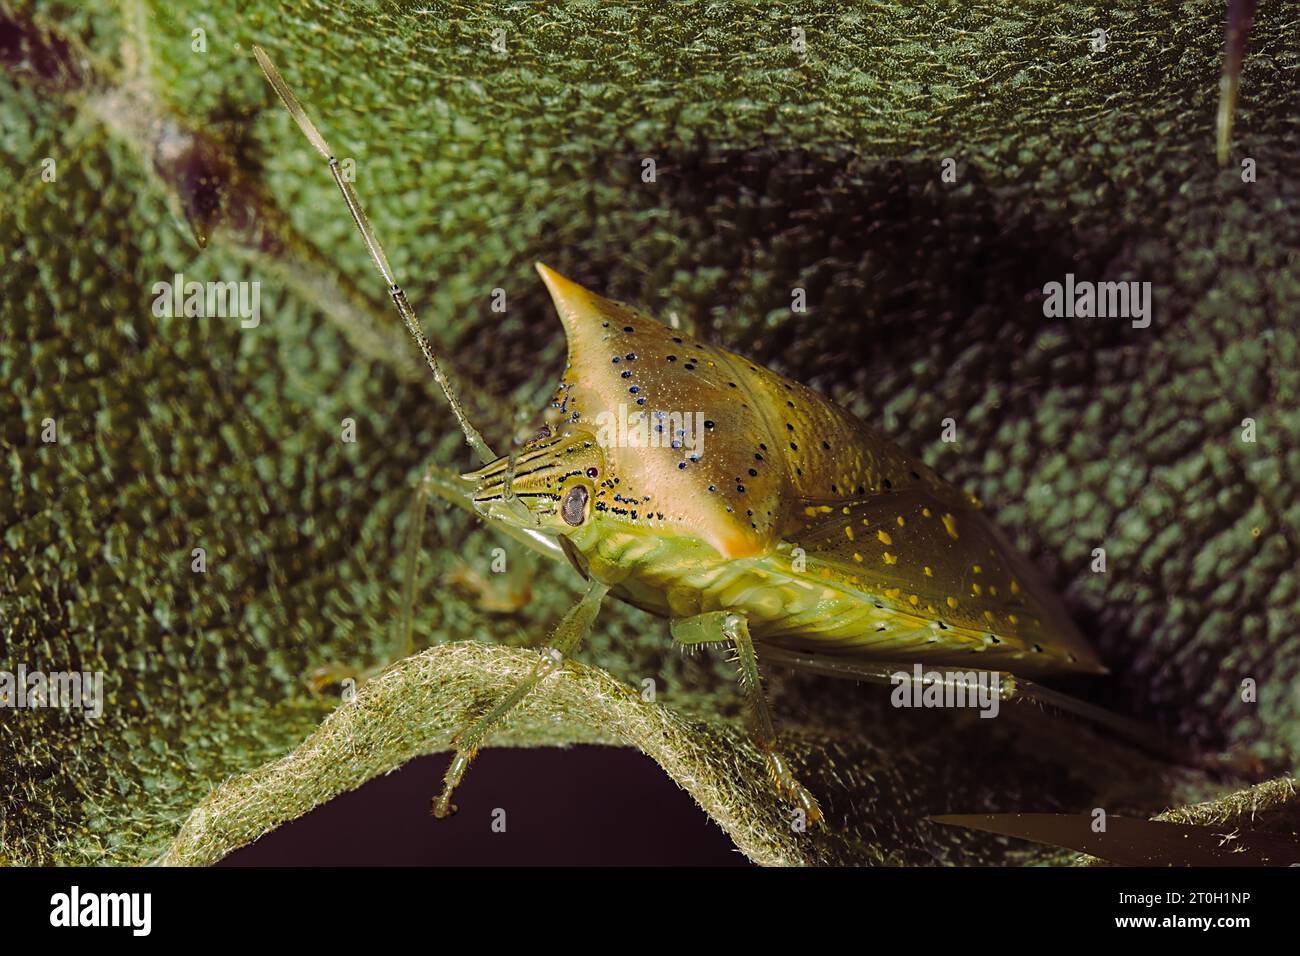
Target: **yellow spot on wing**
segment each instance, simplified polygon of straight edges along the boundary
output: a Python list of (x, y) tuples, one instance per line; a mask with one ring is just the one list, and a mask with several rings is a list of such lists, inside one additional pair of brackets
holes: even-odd
[(956, 541), (959, 537), (957, 531), (955, 517), (950, 513), (945, 513), (942, 517), (942, 521), (948, 534)]
[(882, 529), (877, 532), (877, 536), (881, 543), (887, 545), (892, 545), (892, 538), (887, 532)]
[(897, 557), (888, 552), (883, 552), (882, 557), (883, 561), (888, 565), (895, 565), (897, 562)]
[(923, 569), (924, 573), (927, 577), (933, 577), (933, 569), (929, 566), (925, 566)]
[(950, 608), (955, 609), (958, 607), (958, 602), (954, 597), (950, 596), (946, 598), (946, 603)]

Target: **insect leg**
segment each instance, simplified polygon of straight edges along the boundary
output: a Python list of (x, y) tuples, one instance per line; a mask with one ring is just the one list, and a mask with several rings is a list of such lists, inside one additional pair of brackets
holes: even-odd
[(575, 606), (569, 610), (557, 626), (541, 659), (526, 678), (518, 684), (484, 716), (456, 737), (456, 752), (444, 777), (444, 789), (433, 805), (433, 815), (442, 819), (456, 811), (450, 800), (481, 744), (499, 722), (543, 680), (557, 669), (568, 654), (572, 653), (590, 631), (609, 586), (593, 577), (585, 594)]
[[(981, 678), (987, 687), (994, 676), (1000, 702), (1031, 701), (1050, 709), (1073, 715), (1112, 732), (1149, 753), (1176, 763), (1196, 766), (1201, 760), (1184, 746), (1165, 737), (1157, 728), (1012, 674), (983, 668), (963, 667), (959, 672), (940, 668), (938, 682), (974, 694), (982, 691)], [(772, 645), (763, 647), (766, 659), (801, 670), (831, 676), (882, 684), (899, 685), (900, 675), (909, 680), (913, 665), (852, 659), (794, 651)]]
[(430, 462), (426, 467), (410, 506), (410, 520), (403, 548), (403, 580), (401, 601), (393, 639), (387, 659), (375, 667), (360, 673), (345, 665), (333, 664), (318, 668), (309, 676), (309, 684), (315, 693), (327, 686), (347, 678), (356, 678), (358, 683), (362, 683), (389, 663), (409, 656), (414, 652), (413, 623), (415, 592), (415, 581), (426, 512), (434, 481), (441, 469), (436, 463)]
[(769, 777), (782, 793), (801, 809), (809, 826), (816, 826), (823, 818), (817, 800), (795, 778), (786, 759), (779, 749), (778, 733), (763, 691), (757, 656), (745, 616), (735, 612), (717, 611), (673, 621), (671, 625), (674, 641), (687, 645), (730, 641), (736, 649), (740, 683), (751, 709), (754, 741), (763, 754)]
[(415, 581), (418, 568), (426, 513), (431, 492), (431, 477), (438, 466), (430, 463), (422, 476), (410, 508), (410, 518), (403, 550), (403, 577), (401, 601), (397, 623), (397, 630), (392, 648), (392, 660), (401, 660), (414, 652), (413, 625), (415, 594)]

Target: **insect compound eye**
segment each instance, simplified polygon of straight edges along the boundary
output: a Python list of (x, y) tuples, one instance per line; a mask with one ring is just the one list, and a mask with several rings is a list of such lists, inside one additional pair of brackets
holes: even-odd
[(565, 494), (561, 504), (561, 514), (564, 521), (571, 526), (578, 526), (583, 523), (585, 516), (589, 499), (589, 493), (586, 487), (582, 485), (576, 485)]

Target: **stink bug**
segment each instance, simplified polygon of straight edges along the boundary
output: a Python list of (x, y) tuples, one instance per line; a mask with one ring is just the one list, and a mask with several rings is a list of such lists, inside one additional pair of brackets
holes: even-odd
[[(452, 813), (451, 795), (477, 751), (508, 712), (560, 664), (588, 633), (607, 594), (668, 619), (673, 639), (684, 645), (727, 642), (734, 646), (760, 749), (773, 783), (814, 824), (822, 818), (818, 802), (796, 779), (784, 757), (761, 685), (758, 657), (856, 678), (885, 680), (912, 661), (961, 668), (965, 675), (1004, 669), (1012, 674), (1101, 673), (1106, 670), (1043, 580), (983, 514), (978, 503), (848, 412), (807, 387), (661, 323), (635, 308), (594, 294), (543, 265), (536, 266), (562, 319), (568, 343), (568, 364), (552, 407), (552, 422), (514, 453), (498, 457), (469, 423), (333, 153), (265, 53), (253, 48), (261, 69), (307, 138), (327, 162), (402, 319), (422, 350), (482, 467), (458, 480), (431, 469), (419, 490), (410, 541), (402, 626), (409, 644), (413, 561), (426, 498), (433, 491), (460, 502), (540, 552), (566, 558), (589, 583), (585, 595), (561, 620), (534, 672), (461, 735), (433, 813)], [(1022, 679), (1002, 677), (1001, 697), (1034, 697), (1133, 733), (1127, 721)], [(610, 422), (634, 422), (651, 441), (610, 440)]]

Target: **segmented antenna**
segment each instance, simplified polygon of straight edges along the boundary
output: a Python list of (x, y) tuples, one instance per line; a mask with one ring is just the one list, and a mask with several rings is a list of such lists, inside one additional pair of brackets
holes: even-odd
[(264, 50), (254, 45), (252, 53), (278, 96), (303, 133), (318, 153), (327, 160), (332, 175), (360, 232), (372, 260), (387, 285), (389, 292), (406, 327), (417, 343), (445, 396), (469, 444), (484, 464), (497, 458), (479, 432), (468, 420), (460, 403), (442, 370), (431, 344), (420, 328), (417, 318), (404, 292), (397, 283), (385, 253), (369, 223), (352, 186), (343, 176), (338, 161), (327, 143)]

